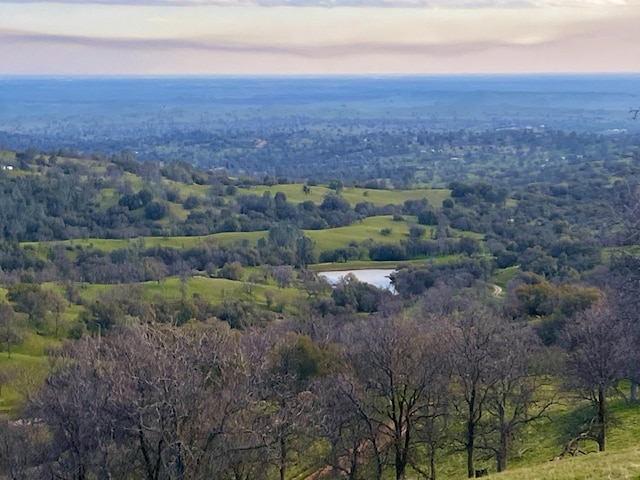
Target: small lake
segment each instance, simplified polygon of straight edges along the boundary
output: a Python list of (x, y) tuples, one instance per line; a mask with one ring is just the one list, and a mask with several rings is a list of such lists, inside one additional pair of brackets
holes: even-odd
[(349, 274), (353, 274), (359, 281), (371, 284), (379, 288), (385, 289), (394, 290), (388, 275), (396, 271), (393, 269), (361, 269), (359, 270), (329, 271), (318, 272), (318, 276), (324, 277), (330, 284), (334, 285), (338, 283), (340, 279)]

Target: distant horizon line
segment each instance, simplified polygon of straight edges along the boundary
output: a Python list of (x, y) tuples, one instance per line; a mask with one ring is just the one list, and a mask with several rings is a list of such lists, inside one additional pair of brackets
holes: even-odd
[(480, 73), (471, 72), (467, 73), (311, 73), (307, 74), (299, 73), (289, 73), (285, 74), (277, 73), (251, 74), (224, 73), (190, 74), (90, 74), (86, 73), (60, 74), (0, 74), (0, 80), (6, 80), (23, 79), (27, 80), (90, 79), (138, 79), (142, 80), (165, 79), (193, 79), (244, 78), (249, 79), (253, 78), (284, 79), (298, 78), (303, 79), (328, 78), (381, 79), (406, 78), (440, 78), (453, 77), (460, 78), (464, 77), (487, 78), (550, 77), (640, 77), (640, 72), (613, 72), (524, 72)]

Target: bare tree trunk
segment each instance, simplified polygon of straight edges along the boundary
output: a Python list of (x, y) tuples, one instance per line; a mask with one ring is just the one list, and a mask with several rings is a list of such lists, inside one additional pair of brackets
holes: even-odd
[(430, 460), (429, 458), (430, 464), (430, 480), (436, 480), (436, 472), (435, 455), (435, 451), (430, 452)]
[(497, 454), (497, 472), (504, 472), (507, 467), (507, 443), (506, 436), (501, 433), (501, 440), (500, 438), (501, 443), (499, 451)]
[(475, 439), (475, 406), (476, 392), (474, 388), (471, 393), (470, 400), (468, 404), (467, 434), (466, 443), (468, 478), (474, 478), (475, 474), (474, 461)]
[(279, 468), (280, 480), (285, 480), (286, 474), (286, 457), (287, 459), (286, 440), (283, 434), (280, 439), (280, 464)]
[(508, 433), (505, 427), (506, 422), (505, 417), (505, 410), (503, 405), (501, 404), (498, 409), (499, 422), (500, 430), (500, 442), (497, 454), (497, 471), (502, 472), (506, 470), (507, 466), (508, 442)]
[(605, 442), (606, 426), (606, 399), (604, 387), (600, 386), (598, 389), (598, 398), (597, 427), (597, 440), (600, 452), (604, 452), (606, 446)]

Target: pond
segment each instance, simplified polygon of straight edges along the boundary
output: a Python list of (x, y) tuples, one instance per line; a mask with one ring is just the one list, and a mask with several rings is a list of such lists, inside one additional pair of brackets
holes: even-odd
[(318, 272), (318, 276), (323, 277), (331, 284), (334, 285), (338, 283), (340, 279), (349, 274), (353, 274), (359, 281), (371, 284), (379, 288), (385, 289), (394, 290), (389, 277), (396, 270), (392, 269), (360, 269), (358, 270), (328, 271)]

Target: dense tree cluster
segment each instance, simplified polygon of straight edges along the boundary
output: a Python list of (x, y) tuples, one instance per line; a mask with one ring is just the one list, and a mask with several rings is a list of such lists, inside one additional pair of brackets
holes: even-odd
[[(404, 478), (409, 468), (422, 468), (425, 441), (433, 476), (442, 452), (459, 440), (468, 452), (473, 469), (474, 442), (484, 442), (500, 451), (504, 469), (511, 441), (517, 438), (517, 426), (533, 419), (542, 392), (535, 387), (535, 377), (525, 375), (535, 364), (536, 339), (523, 333), (524, 325), (510, 327), (497, 313), (478, 309), (463, 298), (447, 317), (432, 311), (420, 318), (402, 319), (396, 314), (349, 321), (336, 319), (307, 332), (297, 324), (274, 325), (241, 333), (216, 320), (175, 328), (155, 323), (115, 329), (111, 335), (68, 344), (51, 357), (52, 367), (45, 386), (26, 408), (24, 424), (10, 424), (5, 435), (16, 436), (29, 444), (28, 456), (17, 456), (18, 443), (5, 444), (6, 467), (33, 476), (34, 472), (65, 478), (267, 478), (279, 470), (282, 479), (293, 462), (309, 462), (321, 469), (324, 464), (346, 473), (351, 478), (380, 478), (387, 466), (392, 464), (398, 478)], [(526, 405), (499, 443), (489, 435), (504, 422), (489, 407), (499, 382), (514, 378), (513, 382), (533, 382), (528, 396), (507, 397)], [(511, 372), (512, 343), (520, 355), (530, 348), (532, 356), (519, 358), (523, 365), (520, 378)], [(451, 407), (478, 400), (465, 410)], [(479, 372), (469, 386), (467, 371)], [(497, 369), (495, 364), (503, 358), (506, 366)], [(491, 378), (484, 375), (482, 368), (491, 368)], [(125, 314), (122, 310), (111, 315), (114, 320)], [(472, 421), (473, 429), (457, 430)], [(467, 350), (481, 357), (464, 357)]]
[[(554, 349), (543, 346), (530, 323), (508, 319), (503, 312), (458, 290), (440, 283), (424, 293), (410, 311), (401, 313), (401, 303), (387, 300), (379, 313), (363, 317), (349, 313), (273, 322), (240, 330), (221, 320), (220, 310), (199, 310), (185, 326), (174, 326), (152, 318), (132, 323), (125, 318), (145, 318), (141, 302), (135, 307), (126, 291), (96, 300), (88, 312), (87, 326), (108, 318), (112, 322), (79, 341), (68, 343), (50, 354), (51, 367), (44, 387), (30, 397), (19, 422), (4, 421), (1, 470), (14, 478), (53, 477), (65, 479), (115, 478), (184, 479), (225, 478), (234, 479), (287, 478), (294, 466), (357, 479), (380, 479), (390, 470), (398, 480), (416, 473), (435, 479), (442, 460), (454, 451), (464, 453), (469, 478), (490, 467), (502, 472), (527, 436), (527, 425), (547, 416), (555, 396), (549, 386), (561, 375), (569, 389), (593, 399), (596, 409), (584, 438), (593, 438), (604, 451), (609, 412), (607, 401), (620, 379), (629, 378), (632, 346), (627, 324), (619, 320), (610, 304), (596, 303), (567, 318)], [(348, 280), (334, 292), (335, 299), (353, 294), (366, 313), (380, 293), (357, 287), (357, 282)], [(29, 295), (28, 288), (13, 292), (13, 298)]]

